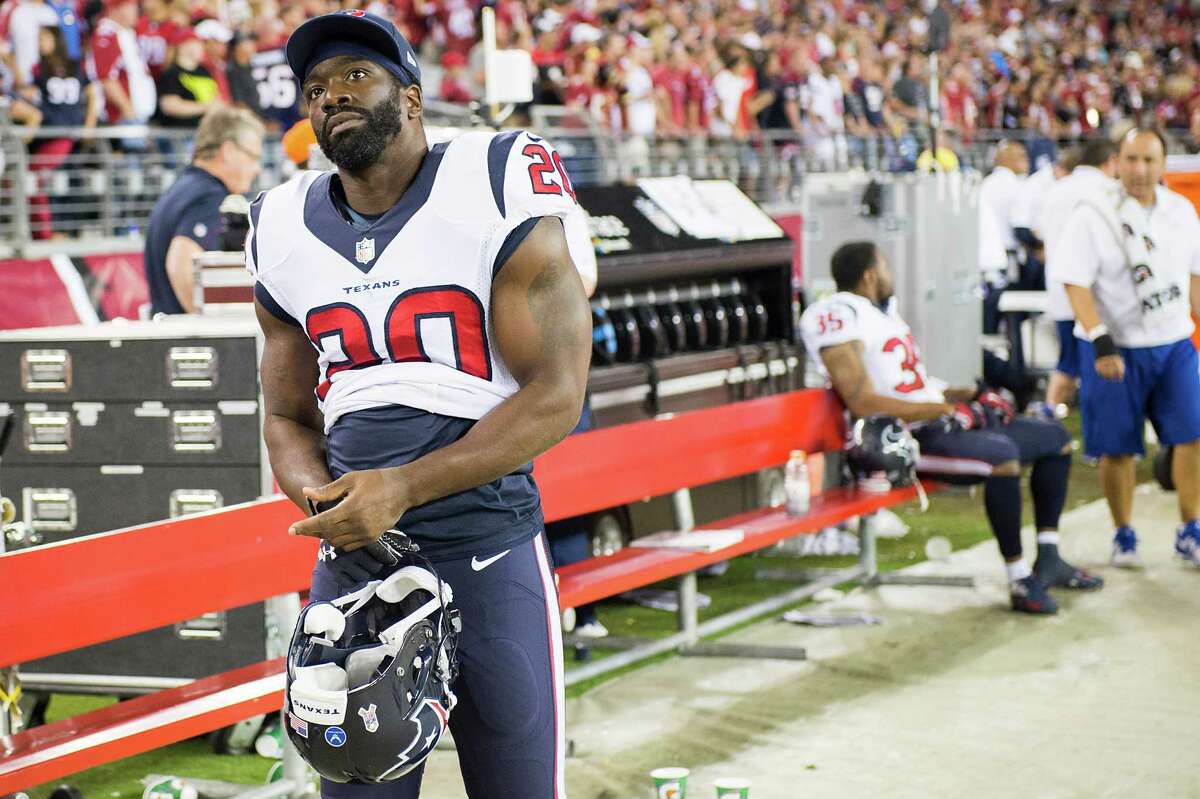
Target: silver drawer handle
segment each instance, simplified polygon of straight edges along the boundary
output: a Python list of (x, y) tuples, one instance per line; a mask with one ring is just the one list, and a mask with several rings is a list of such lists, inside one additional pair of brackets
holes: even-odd
[(20, 369), (22, 388), (28, 392), (65, 392), (70, 390), (72, 383), (72, 361), (70, 353), (63, 349), (40, 349), (38, 350), (27, 350), (22, 353), (20, 361)]

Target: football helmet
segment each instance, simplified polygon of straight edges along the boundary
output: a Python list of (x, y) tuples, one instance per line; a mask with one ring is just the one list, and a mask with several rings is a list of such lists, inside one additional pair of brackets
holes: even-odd
[(847, 466), (854, 477), (866, 476), (883, 471), (893, 487), (908, 486), (916, 482), (916, 466), (920, 453), (919, 445), (902, 422), (895, 417), (877, 414), (858, 419), (852, 429), (850, 439), (845, 448)]
[(423, 557), (424, 566), (405, 565), (388, 575), (331, 601), (310, 603), (301, 613), (288, 652), (284, 711), (286, 734), (308, 764), (324, 778), (336, 782), (388, 783), (405, 775), (428, 757), (444, 732), (457, 699), (450, 687), (457, 673), (456, 645), (462, 622), (456, 610), (450, 608), (454, 595)]

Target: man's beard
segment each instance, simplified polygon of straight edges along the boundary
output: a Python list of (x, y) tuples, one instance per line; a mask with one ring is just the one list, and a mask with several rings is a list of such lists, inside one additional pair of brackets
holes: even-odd
[(321, 149), (331, 162), (341, 170), (352, 173), (361, 171), (375, 164), (379, 159), (383, 151), (402, 130), (402, 103), (403, 93), (398, 86), (386, 100), (377, 105), (373, 110), (358, 107), (341, 109), (341, 111), (353, 111), (363, 117), (363, 124), (342, 133), (333, 140), (328, 131), (332, 126), (328, 117), (321, 130), (315, 132)]

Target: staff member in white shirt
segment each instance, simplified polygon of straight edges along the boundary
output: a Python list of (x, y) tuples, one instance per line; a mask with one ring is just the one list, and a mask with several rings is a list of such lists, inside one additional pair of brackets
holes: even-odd
[(1101, 195), (1112, 188), (1116, 172), (1117, 146), (1107, 139), (1102, 138), (1089, 141), (1082, 148), (1070, 173), (1055, 183), (1045, 192), (1041, 215), (1036, 221), (1036, 231), (1045, 243), (1046, 269), (1047, 313), (1055, 322), (1060, 343), (1060, 357), (1047, 385), (1045, 404), (1053, 411), (1065, 416), (1066, 404), (1074, 392), (1079, 377), (1078, 352), (1074, 330), (1074, 314), (1062, 282), (1057, 276), (1055, 247), (1060, 241), (1064, 225), (1080, 202), (1087, 198)]
[(1200, 309), (1200, 220), (1189, 201), (1160, 185), (1165, 159), (1165, 141), (1157, 131), (1133, 128), (1121, 141), (1118, 159), (1119, 186), (1084, 200), (1078, 205), (1055, 249), (1055, 273), (1064, 283), (1078, 324), (1081, 376), (1080, 392), (1086, 455), (1099, 459), (1101, 480), (1115, 526), (1113, 565), (1129, 567), (1140, 565), (1136, 534), (1131, 524), (1135, 478), (1134, 457), (1143, 454), (1144, 421), (1148, 416), (1163, 444), (1175, 447), (1172, 475), (1177, 488), (1182, 522), (1176, 535), (1175, 552), (1190, 564), (1200, 567), (1200, 363), (1190, 339), (1194, 326), (1189, 312)]
[(1011, 259), (1015, 257), (1017, 242), (1015, 231), (1014, 214), (1024, 178), (1028, 170), (1028, 157), (1024, 146), (1017, 142), (1007, 141), (1000, 144), (995, 154), (993, 171), (981, 182), (979, 201), (980, 228), (979, 247), (979, 264), (986, 287), (984, 306), (984, 333), (993, 334), (997, 332), (999, 321), (998, 307), (999, 295), (1008, 284)]

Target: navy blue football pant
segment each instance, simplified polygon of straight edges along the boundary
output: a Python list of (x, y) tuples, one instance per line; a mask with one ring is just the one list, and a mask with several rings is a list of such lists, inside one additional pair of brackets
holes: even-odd
[[(565, 751), (564, 688), (560, 620), (552, 566), (544, 534), (535, 538), (506, 550), (480, 552), (458, 559), (433, 562), (441, 578), (453, 588), (455, 606), (461, 611), (463, 629), (458, 641), (459, 673), (452, 687), (458, 699), (449, 723), (469, 799), (563, 799)], [(322, 799), (415, 799), (419, 796), (423, 765), (388, 785), (340, 784), (321, 780)], [(341, 592), (324, 562), (319, 561), (313, 574), (312, 601), (330, 600)]]
[(1026, 417), (1015, 417), (1010, 424), (970, 430), (947, 429), (940, 423), (928, 424), (912, 431), (922, 450), (917, 472), (948, 483), (969, 485), (987, 479), (994, 467), (1007, 462), (1018, 461), (1022, 464), (1031, 464), (1043, 458), (1059, 455), (1071, 439), (1067, 431), (1059, 423)]

